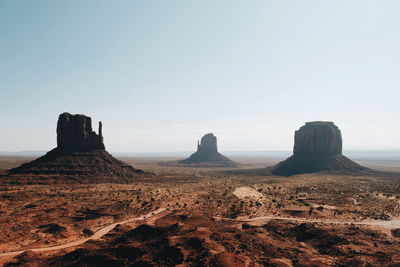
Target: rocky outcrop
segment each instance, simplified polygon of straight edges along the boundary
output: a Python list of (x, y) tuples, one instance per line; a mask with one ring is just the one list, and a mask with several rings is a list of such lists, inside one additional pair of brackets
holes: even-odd
[(103, 123), (99, 122), (99, 134), (96, 134), (92, 129), (92, 123), (91, 118), (84, 115), (72, 115), (68, 113), (63, 113), (59, 115), (57, 126), (57, 148), (64, 150), (75, 151), (94, 150), (98, 149), (105, 150), (102, 133), (102, 124)]
[(10, 171), (12, 174), (25, 175), (31, 175), (41, 177), (40, 180), (45, 182), (47, 178), (53, 180), (54, 177), (59, 180), (69, 181), (90, 182), (104, 182), (123, 181), (129, 182), (133, 177), (148, 176), (151, 174), (135, 168), (115, 158), (105, 150), (99, 150), (72, 152), (68, 152), (55, 148), (36, 160), (24, 164)]
[(297, 174), (324, 171), (347, 172), (358, 172), (366, 169), (342, 155), (342, 137), (340, 129), (332, 122), (315, 121), (317, 122), (308, 122), (297, 131), (295, 133), (294, 155), (273, 167), (272, 172), (275, 174), (287, 176)]
[(340, 129), (332, 122), (326, 122), (319, 121), (315, 122), (308, 122), (297, 131), (295, 133), (294, 155), (303, 156), (333, 156), (342, 154), (342, 137)]
[[(97, 135), (92, 129), (91, 118), (84, 115), (72, 115), (68, 113), (64, 113), (59, 116), (57, 127), (57, 147), (38, 159), (10, 170), (11, 174), (40, 176), (44, 179), (51, 177), (67, 178), (68, 181), (74, 180), (95, 182), (126, 181), (131, 181), (128, 178), (153, 175), (135, 168), (115, 158), (105, 150), (102, 133), (102, 125), (100, 121), (99, 126), (99, 132)], [(87, 179), (91, 177), (96, 179)]]
[(179, 161), (178, 163), (192, 166), (211, 167), (234, 167), (238, 164), (229, 159), (218, 152), (217, 145), (217, 138), (212, 133), (208, 133), (202, 137), (200, 142), (198, 142), (197, 147), (197, 151), (188, 158), (184, 160)]
[(198, 152), (203, 153), (211, 152), (212, 153), (218, 152), (217, 145), (217, 138), (212, 133), (208, 133), (201, 138), (201, 142), (198, 142), (197, 149)]

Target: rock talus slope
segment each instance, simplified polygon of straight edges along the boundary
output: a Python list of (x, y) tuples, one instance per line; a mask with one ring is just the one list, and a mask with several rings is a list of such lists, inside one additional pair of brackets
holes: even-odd
[(274, 174), (287, 176), (304, 173), (309, 173), (323, 171), (346, 172), (356, 172), (368, 170), (366, 168), (361, 166), (342, 155), (342, 137), (340, 129), (332, 122), (315, 121), (307, 123), (295, 132), (294, 155), (279, 163), (273, 167), (272, 172)]
[(209, 167), (234, 167), (238, 164), (229, 159), (218, 152), (217, 145), (217, 138), (212, 133), (208, 133), (202, 137), (200, 142), (198, 142), (197, 151), (188, 158), (184, 160), (179, 161), (179, 163), (184, 164), (196, 165), (200, 166)]
[(102, 133), (102, 125), (100, 121), (99, 126), (99, 132), (97, 135), (92, 129), (91, 118), (84, 115), (73, 115), (68, 113), (64, 113), (59, 116), (57, 126), (57, 147), (47, 153), (43, 156), (35, 160), (10, 170), (11, 174), (49, 175), (73, 176), (88, 177), (135, 177), (150, 174), (135, 168), (115, 158), (105, 150)]

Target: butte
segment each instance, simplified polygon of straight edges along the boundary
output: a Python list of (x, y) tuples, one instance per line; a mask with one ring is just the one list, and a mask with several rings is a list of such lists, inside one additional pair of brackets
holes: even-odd
[(57, 147), (38, 159), (31, 161), (9, 171), (13, 175), (29, 175), (32, 177), (38, 177), (37, 181), (43, 181), (50, 177), (52, 178), (56, 177), (56, 180), (63, 179), (67, 181), (84, 181), (88, 180), (92, 182), (99, 181), (103, 182), (114, 181), (130, 181), (130, 178), (152, 175), (141, 170), (133, 167), (115, 158), (105, 150), (102, 133), (102, 125), (100, 121), (97, 135), (92, 129), (92, 125), (91, 118), (84, 115), (74, 115), (67, 113), (63, 113), (58, 117), (57, 130)]
[(239, 165), (228, 158), (219, 153), (217, 147), (217, 137), (212, 134), (213, 133), (208, 133), (201, 138), (201, 141), (198, 141), (197, 146), (197, 151), (190, 156), (189, 158), (182, 160), (177, 163), (190, 166), (209, 167), (235, 167)]
[(360, 165), (342, 155), (342, 137), (340, 129), (332, 122), (314, 121), (316, 122), (308, 122), (298, 130), (295, 133), (295, 140), (293, 154), (292, 156), (272, 167), (272, 173), (277, 175), (288, 176), (297, 174), (318, 172), (325, 171), (339, 173), (357, 173), (370, 170)]

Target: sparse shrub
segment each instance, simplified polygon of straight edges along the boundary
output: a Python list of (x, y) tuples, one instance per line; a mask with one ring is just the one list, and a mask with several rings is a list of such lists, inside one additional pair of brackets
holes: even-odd
[(308, 213), (310, 215), (312, 215), (314, 208), (312, 207), (310, 207)]

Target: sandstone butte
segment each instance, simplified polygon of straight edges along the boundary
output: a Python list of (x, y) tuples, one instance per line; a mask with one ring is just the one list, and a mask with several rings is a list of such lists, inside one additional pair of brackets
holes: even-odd
[(349, 173), (368, 171), (368, 169), (350, 160), (342, 154), (342, 137), (340, 129), (332, 122), (315, 121), (313, 122), (308, 122), (298, 130), (295, 133), (295, 142), (292, 156), (276, 165), (272, 169), (273, 174), (288, 176), (297, 174), (318, 172), (323, 171)]
[(193, 166), (216, 167), (235, 167), (239, 165), (228, 158), (218, 152), (217, 143), (217, 137), (212, 133), (208, 133), (201, 138), (201, 141), (198, 141), (197, 146), (197, 151), (190, 156), (189, 158), (179, 161), (180, 164), (192, 165)]
[(73, 115), (69, 113), (63, 113), (59, 115), (57, 126), (57, 147), (47, 153), (43, 156), (37, 159), (10, 170), (10, 174), (20, 174), (56, 176), (67, 179), (73, 176), (78, 179), (85, 179), (88, 177), (106, 177), (112, 180), (124, 177), (126, 178), (147, 175), (153, 175), (135, 168), (115, 158), (105, 150), (102, 132), (102, 123), (99, 122), (98, 134), (93, 131), (91, 118), (82, 114)]

